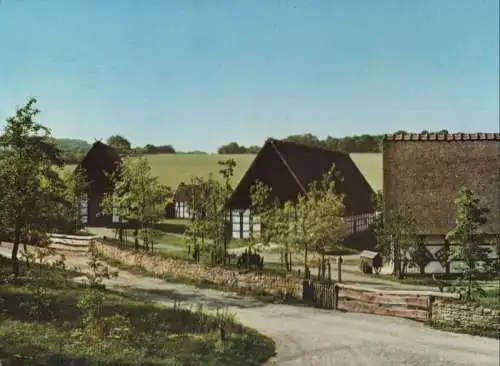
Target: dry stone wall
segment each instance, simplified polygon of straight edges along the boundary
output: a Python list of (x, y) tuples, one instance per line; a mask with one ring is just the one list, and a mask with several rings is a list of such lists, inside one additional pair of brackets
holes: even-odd
[(500, 332), (500, 310), (487, 308), (472, 304), (465, 304), (456, 302), (444, 301), (436, 301), (433, 306), (433, 312), (432, 317), (434, 322), (439, 325), (449, 326), (455, 328), (461, 328), (465, 330), (474, 329), (487, 329), (497, 333)]
[(159, 275), (170, 276), (178, 279), (192, 281), (209, 283), (223, 287), (243, 291), (260, 294), (269, 294), (278, 296), (288, 293), (298, 297), (302, 296), (302, 282), (296, 278), (291, 277), (273, 276), (266, 274), (252, 273), (243, 273), (219, 267), (202, 264), (191, 263), (182, 260), (165, 258), (160, 256), (120, 249), (110, 245), (98, 241), (95, 245), (98, 252), (105, 257), (118, 261), (123, 264), (131, 266), (138, 266), (149, 272)]

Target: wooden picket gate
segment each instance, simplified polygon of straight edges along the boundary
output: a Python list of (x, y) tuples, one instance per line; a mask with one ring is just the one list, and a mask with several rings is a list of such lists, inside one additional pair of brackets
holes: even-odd
[(335, 309), (335, 283), (331, 281), (303, 281), (303, 298), (305, 302), (313, 306), (325, 309)]

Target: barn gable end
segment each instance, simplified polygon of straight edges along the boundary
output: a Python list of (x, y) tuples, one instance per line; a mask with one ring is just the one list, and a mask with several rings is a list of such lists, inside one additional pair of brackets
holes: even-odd
[(113, 190), (113, 185), (108, 176), (118, 170), (121, 162), (121, 158), (115, 149), (99, 141), (96, 141), (76, 168), (81, 170), (84, 175), (85, 180), (89, 183), (88, 194), (87, 199), (82, 208), (82, 213), (86, 213), (86, 224), (89, 226), (111, 226), (114, 218), (110, 215), (100, 215), (100, 204), (104, 194)]
[[(372, 218), (372, 200), (373, 190), (348, 154), (286, 141), (268, 139), (235, 189), (228, 202), (228, 208), (235, 210), (248, 210), (251, 205), (250, 188), (258, 180), (271, 188), (271, 194), (282, 204), (288, 201), (295, 202), (299, 194), (306, 192), (310, 183), (320, 180), (327, 171), (334, 165), (337, 172), (341, 178), (336, 180), (336, 186), (338, 193), (344, 195), (345, 214), (349, 231), (356, 236), (348, 236), (358, 242), (362, 242), (366, 244), (356, 244), (368, 248), (372, 248), (374, 244), (373, 237), (369, 235), (359, 236), (360, 232), (369, 228)], [(246, 220), (244, 225), (249, 226)]]
[(236, 188), (228, 203), (230, 208), (246, 209), (250, 207), (250, 188), (257, 179), (271, 188), (274, 195), (282, 204), (288, 201), (295, 201), (299, 193), (305, 193), (310, 183), (320, 180), (333, 164), (341, 179), (336, 181), (336, 186), (339, 193), (344, 194), (344, 202), (346, 209), (346, 215), (354, 215), (372, 212), (372, 201), (373, 190), (348, 154), (328, 150), (275, 139), (268, 139), (261, 150)]
[[(409, 211), (415, 220), (417, 233), (424, 238), (430, 262), (425, 266), (425, 273), (446, 273), (460, 271), (460, 264), (456, 262), (448, 263), (449, 246), (444, 237), (454, 227), (456, 215), (455, 201), (461, 187), (466, 186), (474, 191), (478, 196), (482, 205), (489, 210), (487, 215), (488, 221), (482, 228), (485, 234), (498, 235), (500, 231), (500, 133), (478, 133), (476, 134), (398, 134), (385, 136), (383, 143), (383, 185), (385, 218), (389, 223), (395, 213)], [(498, 256), (493, 244), (491, 256)]]
[(483, 205), (489, 209), (488, 222), (484, 227), (486, 233), (500, 233), (500, 134), (408, 134), (406, 135), (388, 135), (383, 140), (383, 165), (385, 210), (389, 221), (391, 212), (410, 208), (415, 219), (419, 233), (425, 235), (443, 235), (453, 229), (456, 211), (454, 202), (461, 186), (467, 186), (477, 193)]
[(290, 171), (285, 165), (273, 146), (272, 141), (268, 139), (249, 167), (234, 190), (232, 195), (229, 200), (228, 207), (234, 209), (249, 209), (251, 205), (251, 200), (250, 193), (252, 185), (258, 180), (272, 189), (273, 196), (277, 197), (281, 203), (295, 199), (301, 191), (299, 184)]

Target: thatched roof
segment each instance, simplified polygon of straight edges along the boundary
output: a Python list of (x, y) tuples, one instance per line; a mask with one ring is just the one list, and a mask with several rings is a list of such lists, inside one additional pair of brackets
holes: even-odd
[(372, 212), (371, 198), (373, 190), (348, 154), (286, 141), (268, 139), (235, 189), (228, 203), (229, 208), (245, 209), (251, 206), (250, 188), (257, 180), (271, 187), (273, 195), (282, 203), (289, 201), (294, 202), (300, 193), (305, 193), (310, 183), (320, 180), (325, 173), (335, 164), (335, 169), (343, 180), (335, 182), (338, 192), (345, 195), (344, 200), (347, 215), (351, 215)]
[(461, 186), (467, 186), (478, 194), (483, 205), (490, 210), (487, 223), (483, 228), (486, 233), (500, 233), (500, 133), (478, 133), (476, 134), (401, 134), (385, 136), (383, 143), (383, 186), (386, 216), (390, 221), (392, 212), (409, 209), (416, 220), (418, 233), (429, 235), (443, 235), (450, 231), (454, 225), (456, 210), (454, 202)]

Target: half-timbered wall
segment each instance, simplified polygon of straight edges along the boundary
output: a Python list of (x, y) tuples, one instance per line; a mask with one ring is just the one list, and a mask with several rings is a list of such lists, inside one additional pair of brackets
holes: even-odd
[[(426, 251), (429, 263), (425, 267), (425, 274), (437, 274), (446, 273), (448, 266), (449, 268), (449, 273), (460, 273), (463, 267), (463, 263), (458, 261), (454, 261), (447, 263), (447, 252), (445, 244), (442, 238), (436, 236), (434, 237), (430, 236), (426, 238)], [(496, 245), (487, 245), (483, 247), (486, 247), (490, 249), (490, 258), (497, 258), (499, 253), (496, 252)], [(393, 262), (385, 262), (382, 273), (391, 273), (393, 269)], [(419, 273), (421, 269), (417, 268), (407, 268), (407, 273)]]
[[(80, 204), (80, 208), (78, 220), (84, 225), (85, 225), (89, 224), (88, 220), (89, 212), (89, 202), (88, 197), (85, 197), (81, 199)], [(121, 221), (120, 218), (118, 214), (118, 206), (115, 206), (113, 209), (112, 219), (112, 223), (121, 223), (119, 222), (125, 223), (128, 221), (122, 217)]]
[(255, 233), (260, 232), (261, 228), (259, 217), (253, 216), (248, 208), (247, 210), (235, 210), (231, 211), (228, 218), (231, 223), (231, 228), (232, 238), (239, 239), (247, 239), (251, 237), (251, 232)]
[(179, 218), (183, 218), (186, 219), (190, 218), (190, 210), (187, 202), (181, 201), (176, 201), (175, 204), (175, 217)]
[[(228, 218), (231, 223), (232, 238), (243, 239), (250, 238), (252, 232), (255, 233), (260, 233), (261, 229), (260, 217), (251, 215), (250, 210), (246, 210), (233, 210)], [(362, 232), (369, 229), (374, 221), (374, 214), (368, 213), (359, 215), (351, 216), (345, 218), (346, 228), (347, 234)]]
[(80, 208), (78, 220), (80, 220), (81, 223), (85, 225), (88, 223), (88, 199), (89, 198), (85, 197), (80, 201)]

